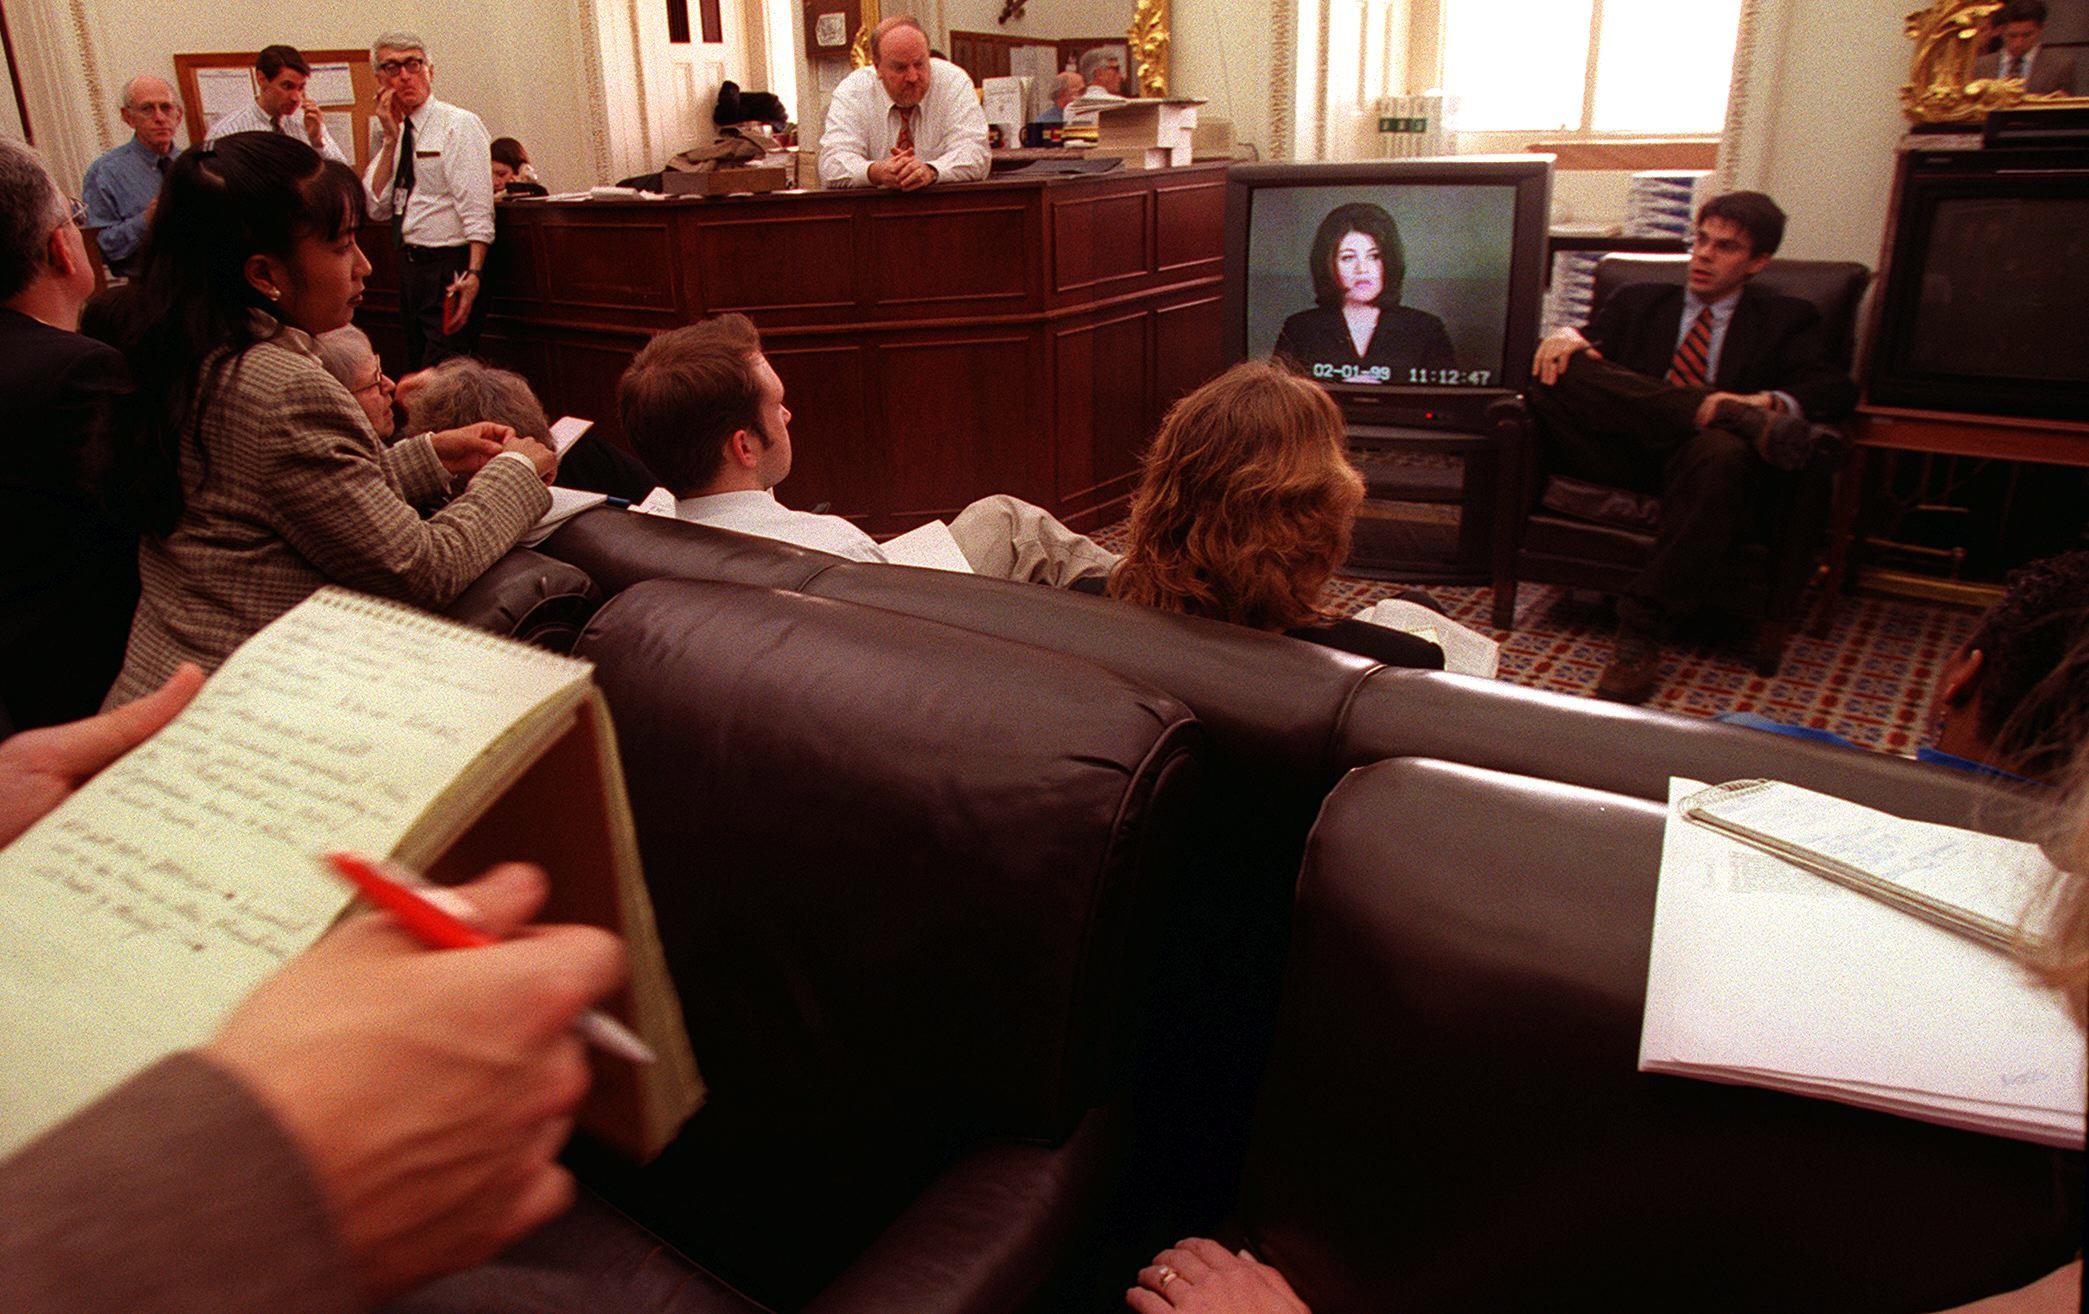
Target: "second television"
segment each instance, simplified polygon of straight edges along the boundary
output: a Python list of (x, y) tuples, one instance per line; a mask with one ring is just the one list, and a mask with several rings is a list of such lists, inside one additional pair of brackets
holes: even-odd
[(1454, 421), (1477, 413), (1490, 399), (1525, 387), (1536, 339), (1545, 272), (1551, 160), (1546, 155), (1405, 160), (1350, 164), (1236, 166), (1229, 173), (1226, 325), (1233, 359), (1282, 355), (1333, 394), (1353, 419)]

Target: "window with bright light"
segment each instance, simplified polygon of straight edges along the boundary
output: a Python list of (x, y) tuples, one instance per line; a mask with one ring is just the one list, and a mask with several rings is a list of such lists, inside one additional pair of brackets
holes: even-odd
[(1665, 135), (1714, 135), (1723, 127), (1742, 0), (1439, 0), (1443, 27), (1443, 88), (1459, 101), (1455, 124), (1460, 131), (1577, 132)]

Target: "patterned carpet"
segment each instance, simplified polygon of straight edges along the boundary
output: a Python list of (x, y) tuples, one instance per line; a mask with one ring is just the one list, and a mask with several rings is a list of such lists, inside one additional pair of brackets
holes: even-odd
[[(1765, 680), (1749, 664), (1745, 633), (1734, 632), (1684, 640), (1667, 648), (1662, 687), (1647, 706), (1708, 717), (1728, 711), (1753, 711), (1776, 720), (1826, 729), (1863, 745), (1906, 755), (1927, 741), (1929, 695), (1943, 663), (1972, 630), (1978, 616), (1972, 611), (1899, 599), (1861, 595), (1844, 600), (1830, 636), (1820, 640), (1802, 632), (1790, 641), (1779, 676)], [(1489, 624), (1492, 592), (1485, 588), (1422, 585), (1450, 616), (1504, 643), (1499, 678), (1568, 695), (1590, 695), (1609, 656), (1615, 621), (1606, 602), (1551, 586), (1524, 585), (1519, 591), (1515, 631), (1506, 634)], [(1353, 612), (1400, 591), (1401, 585), (1338, 576), (1337, 595), (1342, 611)], [(1122, 521), (1093, 535), (1112, 550), (1122, 547)]]

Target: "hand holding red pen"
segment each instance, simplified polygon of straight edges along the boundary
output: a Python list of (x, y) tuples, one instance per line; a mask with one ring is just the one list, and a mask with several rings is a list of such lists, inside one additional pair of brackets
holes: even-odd
[(621, 942), (594, 927), (525, 927), (545, 899), (546, 879), (536, 868), (509, 864), (455, 891), (477, 908), (477, 926), (498, 942), (463, 953), (431, 952), (386, 913), (356, 917), (341, 925), (248, 997), (201, 1054), (245, 1083), (295, 1142), (319, 1183), (367, 1294), (378, 1300), (398, 1293), (432, 1276), (482, 1261), (568, 1207), (574, 1184), (556, 1160), (590, 1078), (574, 1023), (584, 1010), (619, 987), (625, 972)]

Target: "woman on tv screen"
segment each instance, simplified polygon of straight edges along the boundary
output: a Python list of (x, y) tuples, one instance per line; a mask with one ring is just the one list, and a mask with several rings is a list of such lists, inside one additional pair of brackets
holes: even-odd
[(1454, 351), (1442, 320), (1431, 313), (1399, 304), (1406, 271), (1403, 246), (1397, 225), (1385, 208), (1359, 201), (1334, 208), (1318, 226), (1308, 261), (1318, 305), (1287, 317), (1273, 349), (1315, 380), (1351, 383), (1407, 383), (1414, 369), (1455, 369)]

